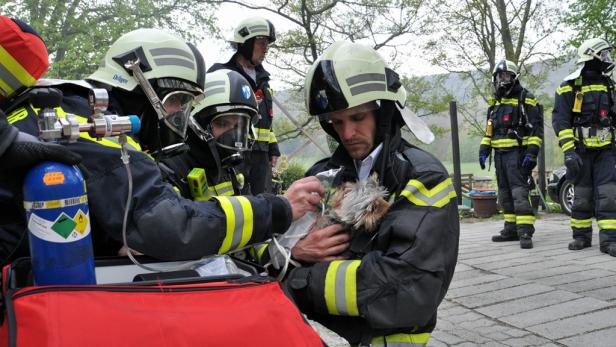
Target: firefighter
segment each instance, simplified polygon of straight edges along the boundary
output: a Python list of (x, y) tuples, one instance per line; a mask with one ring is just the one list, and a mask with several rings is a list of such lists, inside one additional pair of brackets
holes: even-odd
[(541, 108), (534, 96), (521, 85), (518, 74), (518, 68), (512, 61), (502, 60), (495, 67), (492, 80), (495, 91), (494, 98), (490, 100), (487, 116), (486, 132), (481, 141), (479, 153), (480, 168), (485, 169), (485, 163), (494, 148), (494, 154), (498, 191), (498, 198), (504, 210), (505, 221), (504, 228), (499, 234), (492, 237), (492, 242), (515, 241), (519, 240), (521, 248), (528, 249), (533, 247), (532, 238), (534, 231), (535, 215), (529, 199), (529, 191), (532, 185), (532, 171), (537, 163), (537, 158), (543, 139), (543, 120)]
[(570, 221), (574, 240), (567, 245), (570, 250), (580, 250), (591, 246), (592, 234), (592, 216), (596, 218), (599, 229), (600, 251), (616, 257), (616, 177), (614, 173), (616, 162), (614, 144), (614, 128), (616, 117), (614, 82), (609, 76), (615, 65), (610, 55), (613, 46), (602, 38), (593, 38), (582, 43), (579, 48), (577, 62), (581, 66), (566, 78), (556, 91), (552, 125), (559, 139), (559, 144), (564, 154), (564, 161), (567, 169), (566, 178), (574, 184), (574, 199)]
[(248, 81), (240, 74), (234, 71), (223, 69), (208, 74), (204, 90), (206, 97), (196, 105), (191, 113), (187, 141), (190, 149), (183, 154), (162, 160), (159, 164), (163, 173), (174, 186), (178, 188), (183, 196), (197, 200), (208, 200), (216, 196), (229, 196), (240, 195), (245, 191), (243, 174), (235, 170), (243, 162), (243, 154), (250, 149), (248, 138), (252, 125), (256, 123), (258, 116), (256, 99)]
[[(86, 180), (95, 255), (114, 255), (120, 249), (123, 224), (127, 226), (128, 246), (136, 251), (164, 260), (196, 259), (208, 254), (223, 253), (251, 243), (269, 238), (272, 232), (283, 232), (293, 220), (298, 218), (317, 204), (323, 189), (316, 178), (309, 178), (297, 183), (286, 197), (264, 196), (219, 197), (208, 201), (194, 201), (180, 197), (170, 184), (164, 182), (155, 160), (177, 152), (182, 144), (193, 101), (202, 94), (205, 76), (203, 59), (195, 47), (163, 31), (154, 29), (139, 29), (123, 35), (111, 45), (98, 69), (84, 81), (61, 81), (54, 85), (64, 93), (61, 107), (55, 109), (61, 118), (68, 112), (81, 116), (91, 115), (87, 97), (93, 86), (102, 87), (109, 91), (109, 111), (122, 116), (133, 114), (141, 118), (141, 131), (137, 137), (128, 139), (130, 162), (127, 169), (123, 164), (118, 138), (108, 138), (98, 141), (84, 133), (76, 143), (65, 145), (71, 150), (82, 156), (88, 175)], [(23, 131), (33, 134), (37, 133), (36, 110), (30, 103), (26, 103), (8, 115), (8, 120)], [(132, 182), (131, 204), (126, 223), (123, 222), (128, 192)], [(24, 229), (25, 221), (19, 220), (14, 223)], [(17, 217), (24, 219), (23, 209)], [(7, 228), (6, 224), (1, 227), (0, 232)], [(82, 123), (86, 118), (77, 117)]]
[[(333, 186), (365, 179), (372, 173), (378, 174), (381, 183), (388, 191), (386, 199), (391, 199), (392, 205), (376, 230), (371, 233), (352, 233), (351, 238), (336, 225), (312, 231), (292, 248), (292, 257), (308, 266), (295, 268), (289, 274), (287, 283), (302, 311), (354, 344), (377, 346), (396, 345), (425, 346), (436, 323), (437, 308), (445, 295), (453, 274), (458, 252), (459, 224), (454, 188), (446, 170), (436, 158), (402, 139), (401, 132), (406, 94), (399, 77), (372, 48), (355, 43), (335, 42), (317, 59), (306, 75), (305, 100), (310, 115), (319, 117), (322, 128), (340, 144), (333, 155), (315, 164), (307, 174), (314, 174), (331, 169), (343, 168), (334, 181)], [(313, 235), (328, 235), (329, 247), (319, 250), (319, 240), (313, 240)], [(350, 241), (347, 260), (338, 259)]]
[(271, 191), (272, 169), (280, 155), (276, 137), (272, 128), (273, 122), (273, 106), (272, 91), (269, 84), (270, 74), (264, 69), (263, 64), (270, 44), (276, 40), (275, 28), (270, 21), (260, 17), (250, 17), (241, 21), (235, 29), (233, 37), (230, 41), (236, 52), (229, 61), (223, 64), (219, 63), (213, 65), (207, 72), (211, 72), (221, 69), (228, 69), (236, 71), (249, 81), (250, 85), (256, 96), (258, 104), (259, 116), (258, 122), (255, 126), (255, 138), (250, 152), (245, 153), (243, 168), (246, 181), (252, 194), (257, 194)]

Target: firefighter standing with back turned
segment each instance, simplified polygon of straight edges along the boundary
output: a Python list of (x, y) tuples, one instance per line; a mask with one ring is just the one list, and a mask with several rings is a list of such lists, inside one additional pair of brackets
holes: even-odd
[(596, 218), (599, 230), (600, 251), (616, 257), (616, 160), (614, 146), (614, 127), (616, 119), (614, 81), (608, 76), (615, 66), (610, 55), (613, 46), (604, 39), (594, 38), (582, 43), (578, 50), (578, 63), (582, 66), (566, 78), (556, 92), (553, 114), (553, 128), (559, 139), (559, 144), (564, 153), (564, 161), (567, 168), (566, 178), (574, 184), (574, 199), (571, 215), (571, 225), (574, 240), (567, 245), (570, 250), (580, 250), (591, 246), (592, 232), (592, 216)]
[(518, 76), (518, 68), (512, 61), (502, 60), (496, 66), (493, 73), (493, 82), (495, 90), (495, 98), (490, 100), (490, 105), (488, 109), (486, 132), (481, 142), (479, 154), (480, 168), (485, 169), (485, 163), (493, 147), (495, 151), (494, 155), (498, 189), (498, 199), (504, 210), (505, 220), (504, 228), (499, 234), (492, 237), (493, 242), (515, 241), (519, 240), (521, 248), (528, 249), (533, 247), (532, 238), (534, 231), (535, 215), (529, 199), (529, 193), (532, 177), (532, 171), (536, 165), (538, 153), (543, 140), (543, 120), (541, 108), (534, 96), (521, 85)]

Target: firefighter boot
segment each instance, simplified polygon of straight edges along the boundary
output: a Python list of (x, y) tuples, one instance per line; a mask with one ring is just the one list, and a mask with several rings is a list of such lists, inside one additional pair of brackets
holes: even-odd
[(569, 243), (568, 248), (570, 250), (580, 250), (586, 248), (591, 247), (591, 241), (587, 239), (575, 238), (577, 239), (575, 239)]
[(498, 235), (496, 235), (492, 236), (492, 241), (495, 242), (499, 242), (518, 241), (520, 237), (516, 234), (512, 233), (506, 233), (504, 229), (503, 230), (502, 229)]
[(616, 257), (616, 242), (611, 242), (609, 243), (605, 243), (600, 245), (600, 250), (601, 252), (609, 254), (611, 256)]
[(532, 249), (533, 247), (533, 245), (531, 236), (526, 235), (522, 235), (521, 237), (520, 235), (520, 247), (523, 249)]

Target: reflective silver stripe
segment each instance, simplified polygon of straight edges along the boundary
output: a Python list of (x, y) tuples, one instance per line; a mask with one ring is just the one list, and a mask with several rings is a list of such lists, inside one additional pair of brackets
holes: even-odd
[(6, 68), (3, 64), (0, 64), (0, 79), (4, 81), (9, 87), (13, 89), (12, 92), (13, 92), (19, 89), (22, 85), (22, 83), (9, 71)]
[(350, 315), (347, 309), (346, 300), (346, 275), (347, 269), (351, 262), (349, 261), (345, 261), (341, 263), (336, 272), (335, 287), (336, 307), (339, 313), (343, 315)]
[(253, 25), (255, 26), (248, 27), (248, 28), (251, 33), (255, 31), (268, 31), (268, 27), (264, 25)]
[(168, 55), (178, 55), (189, 59), (194, 62), (194, 57), (192, 53), (180, 49), (174, 48), (155, 48), (149, 50), (152, 56), (157, 57), (155, 56)]
[(184, 60), (185, 59), (173, 58), (158, 58), (153, 61), (159, 66), (166, 66), (168, 65), (185, 67), (191, 69), (195, 70), (195, 66), (193, 62)]
[(366, 73), (364, 74), (356, 75), (348, 78), (346, 79), (346, 83), (350, 86), (363, 82), (385, 82), (386, 80), (385, 74), (373, 73)]
[(227, 83), (223, 80), (216, 80), (218, 81), (213, 81), (205, 83), (204, 89), (207, 89), (211, 87), (222, 85), (224, 86)]
[[(225, 182), (213, 187), (217, 195), (222, 195), (225, 193), (234, 191), (233, 190), (233, 186), (232, 188), (231, 182)], [(228, 185), (220, 187), (219, 186), (225, 183), (229, 183), (229, 185)]]
[(244, 223), (244, 218), (242, 206), (238, 200), (239, 199), (231, 198), (229, 200), (232, 204), (235, 217), (235, 226), (232, 243), (230, 250), (236, 249), (240, 244), (242, 240)]
[(205, 98), (213, 95), (220, 94), (225, 92), (225, 88), (223, 87), (219, 88), (214, 88), (207, 90), (203, 93)]
[(352, 96), (359, 94), (376, 91), (385, 91), (386, 87), (385, 83), (370, 83), (366, 84), (351, 88), (350, 91)]

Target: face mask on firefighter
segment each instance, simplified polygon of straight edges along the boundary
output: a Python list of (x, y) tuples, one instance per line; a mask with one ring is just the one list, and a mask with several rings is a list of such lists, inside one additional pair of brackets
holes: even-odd
[(164, 113), (164, 120), (165, 125), (178, 135), (183, 138), (185, 137), (188, 120), (192, 107), (194, 96), (192, 93), (184, 91), (173, 91), (168, 93), (163, 97), (162, 102)]
[(209, 129), (216, 142), (216, 145), (223, 148), (239, 152), (248, 150), (248, 137), (250, 125), (250, 118), (247, 114), (239, 113), (226, 113), (214, 117), (210, 123)]
[(507, 72), (498, 72), (495, 77), (496, 86), (499, 87), (506, 87), (512, 84), (513, 79), (513, 75), (511, 73)]
[(600, 59), (603, 63), (604, 67), (603, 72), (607, 73), (611, 72), (614, 68), (615, 65), (612, 59), (611, 54), (611, 50), (604, 50), (600, 52)]

